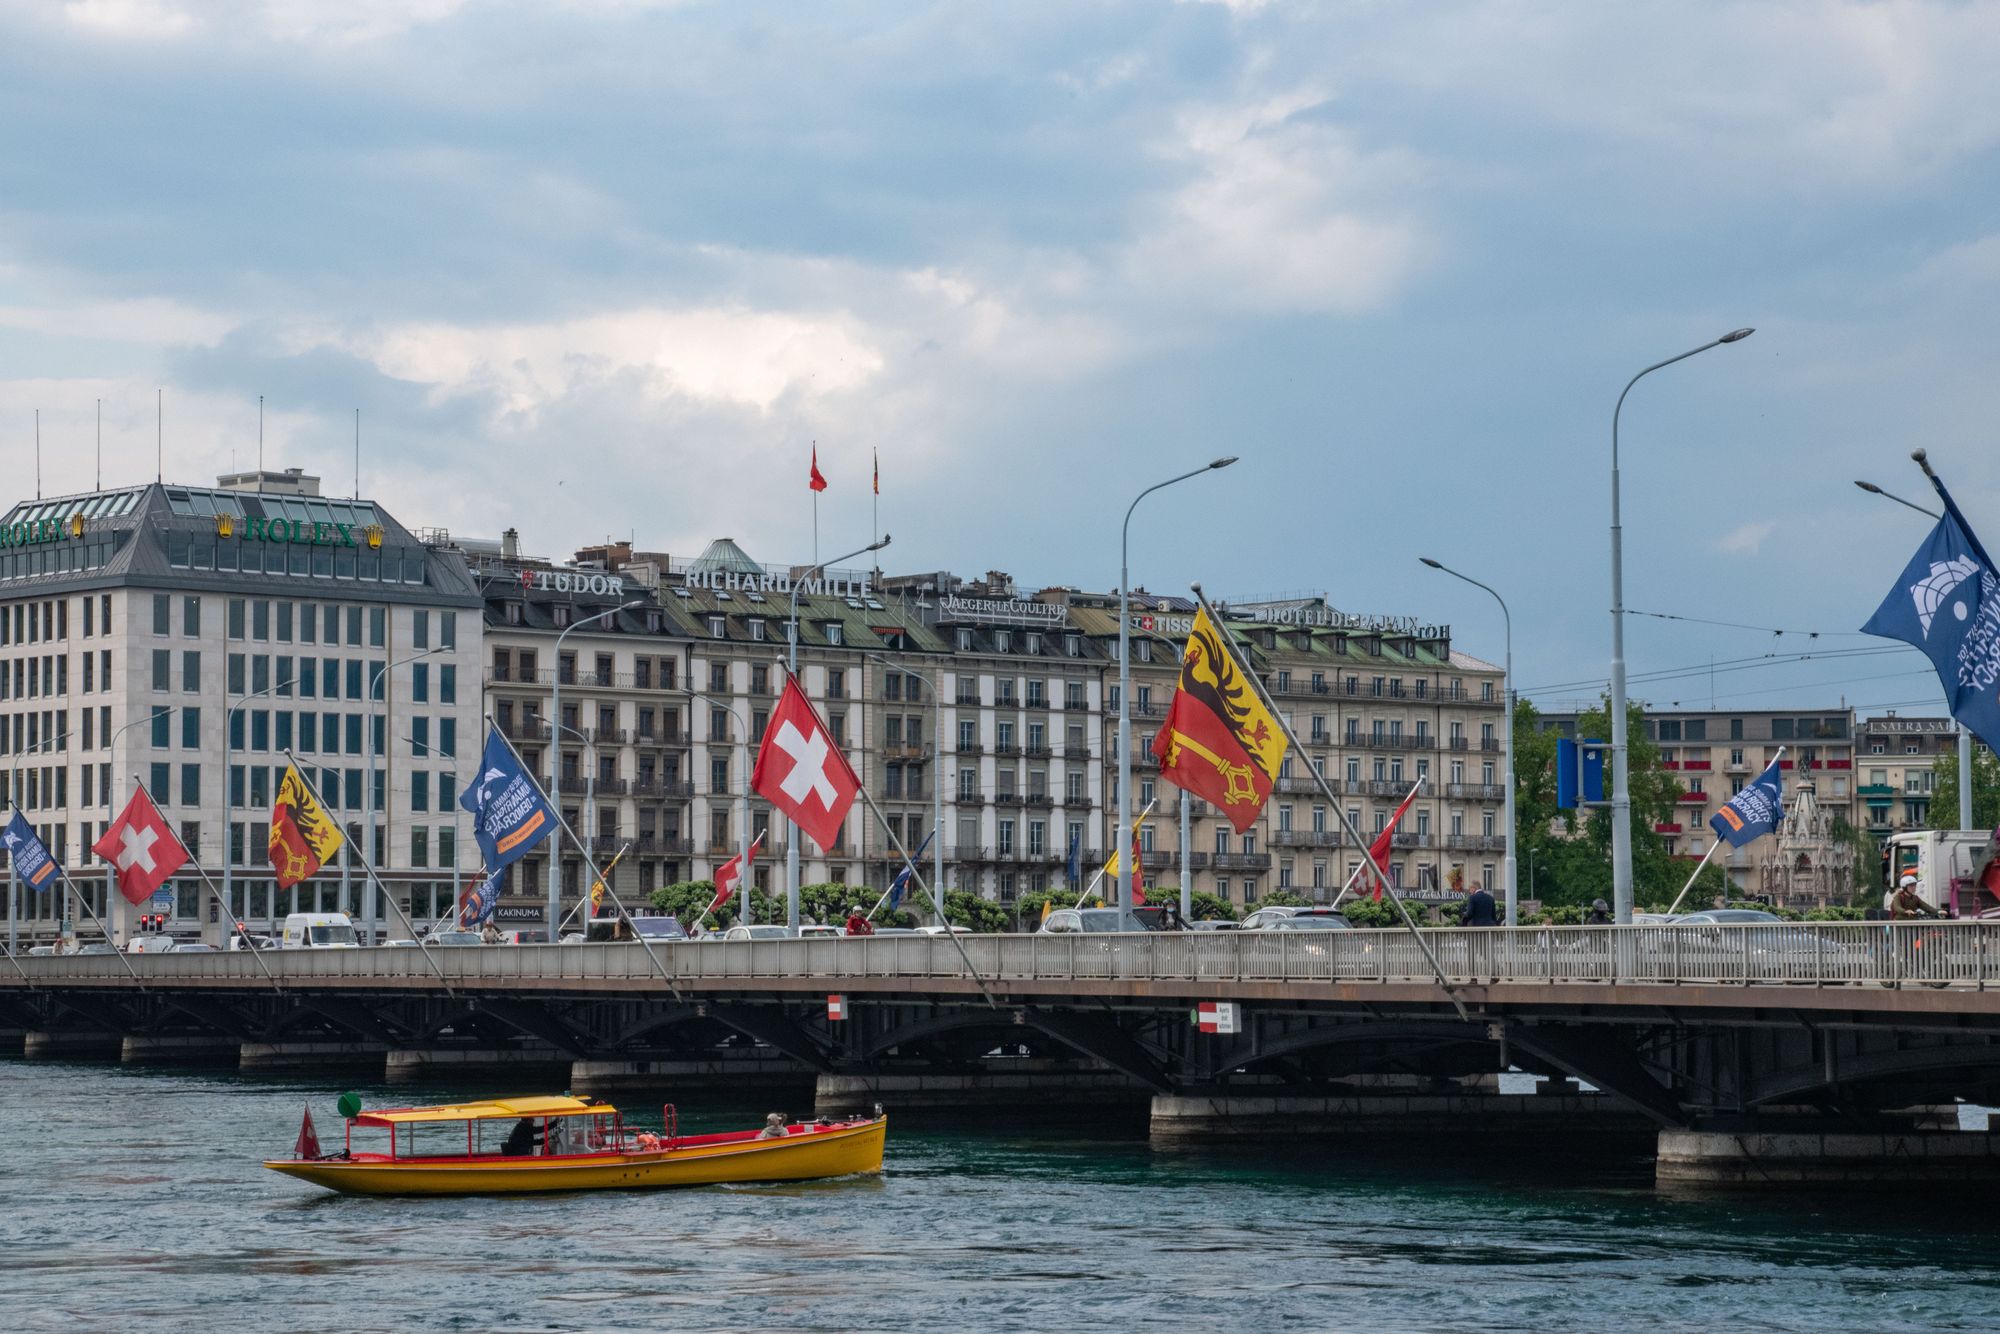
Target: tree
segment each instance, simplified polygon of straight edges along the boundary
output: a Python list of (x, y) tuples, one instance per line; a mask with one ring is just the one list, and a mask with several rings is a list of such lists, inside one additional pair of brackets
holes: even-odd
[[(1973, 748), (1973, 819), (1975, 829), (1989, 830), (2000, 824), (2000, 758), (1984, 745), (1975, 741)], [(1933, 762), (1934, 786), (1929, 812), (1929, 828), (1949, 831), (1959, 827), (1959, 775), (1958, 758), (1955, 750), (1937, 756)]]
[(1258, 906), (1277, 906), (1310, 907), (1313, 902), (1310, 898), (1286, 889), (1277, 889), (1261, 895), (1257, 901)]
[(1196, 889), (1191, 893), (1190, 903), (1193, 920), (1235, 921), (1239, 919), (1238, 909), (1226, 900), (1210, 892)]
[(1011, 924), (1012, 915), (1000, 905), (968, 892), (947, 888), (945, 895), (945, 916), (952, 925), (967, 927), (976, 932), (993, 933), (1005, 931)]
[[(1611, 899), (1611, 815), (1609, 807), (1560, 809), (1556, 800), (1556, 733), (1538, 728), (1540, 714), (1529, 700), (1517, 700), (1514, 720), (1517, 864), (1524, 872), (1533, 865), (1531, 895), (1548, 904), (1586, 904), (1597, 898)], [(1662, 768), (1658, 748), (1645, 734), (1643, 708), (1628, 705), (1628, 769), (1630, 777), (1635, 901), (1670, 900), (1687, 878), (1688, 862), (1671, 854), (1654, 825), (1672, 821), (1681, 787), (1676, 775)], [(1581, 713), (1576, 729), (1579, 739), (1610, 738), (1609, 703)], [(1606, 772), (1607, 797), (1612, 776)]]

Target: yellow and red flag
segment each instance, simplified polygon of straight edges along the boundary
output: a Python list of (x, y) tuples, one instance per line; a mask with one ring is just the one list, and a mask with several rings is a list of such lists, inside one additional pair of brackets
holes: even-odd
[(1251, 827), (1270, 795), (1288, 746), (1280, 726), (1265, 707), (1205, 607), (1197, 614), (1182, 660), (1180, 678), (1165, 721), (1152, 746), (1166, 780), (1214, 804), (1240, 834)]
[(273, 805), (268, 848), (278, 887), (287, 889), (311, 877), (337, 853), (345, 841), (337, 826), (313, 796), (296, 768), (288, 765)]

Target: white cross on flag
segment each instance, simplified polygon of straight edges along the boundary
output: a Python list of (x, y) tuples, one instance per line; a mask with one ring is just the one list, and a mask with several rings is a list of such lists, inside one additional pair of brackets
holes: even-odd
[(754, 859), (761, 846), (764, 836), (760, 831), (749, 847), (746, 853), (732, 858), (715, 871), (713, 878), (717, 893), (705, 911), (704, 916), (717, 912), (740, 888), (748, 862)]
[(93, 851), (114, 866), (120, 892), (130, 903), (141, 903), (162, 887), (189, 859), (188, 852), (175, 837), (142, 785), (137, 788), (124, 810), (93, 846)]
[(773, 713), (760, 748), (752, 780), (753, 790), (767, 799), (826, 850), (830, 850), (860, 789), (860, 782), (794, 677)]

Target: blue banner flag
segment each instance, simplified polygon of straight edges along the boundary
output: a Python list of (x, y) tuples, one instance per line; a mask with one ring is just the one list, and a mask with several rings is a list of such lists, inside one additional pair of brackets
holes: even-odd
[(904, 865), (896, 874), (889, 888), (886, 903), (890, 911), (897, 910), (912, 881), (914, 873), (913, 863), (915, 859), (922, 856), (936, 832), (934, 828), (926, 837)]
[(0, 833), (0, 842), (4, 842), (16, 875), (20, 882), (38, 891), (46, 891), (62, 874), (61, 869), (17, 808), (10, 821)]
[(1950, 713), (1990, 747), (2000, 748), (2000, 595), (2000, 582), (1989, 559), (1941, 482), (1933, 480), (1946, 511), (1862, 631), (1906, 642), (1924, 651), (1939, 675)]
[(523, 771), (514, 752), (497, 730), (490, 730), (482, 757), (479, 777), (462, 794), (459, 804), (473, 816), (473, 832), (487, 867), (498, 872), (518, 860), (550, 834), (556, 823), (553, 812), (535, 781)]
[(1784, 816), (1782, 805), (1782, 780), (1779, 761), (1774, 759), (1759, 777), (1732, 797), (1708, 822), (1716, 835), (1727, 841), (1732, 848), (1738, 848), (1775, 829)]
[(482, 926), (494, 916), (500, 895), (505, 868), (499, 868), (492, 871), (467, 896), (461, 907), (461, 922), (464, 927), (472, 928)]
[(1081, 835), (1080, 828), (1072, 832), (1068, 856), (1068, 879), (1073, 887), (1081, 882), (1081, 850), (1080, 839)]

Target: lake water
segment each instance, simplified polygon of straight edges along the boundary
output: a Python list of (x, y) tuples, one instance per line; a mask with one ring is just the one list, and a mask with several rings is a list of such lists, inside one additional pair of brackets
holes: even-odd
[[(335, 1082), (0, 1061), (0, 1329), (373, 1330), (1123, 1328), (1238, 1329), (1636, 1329), (1911, 1330), (2000, 1328), (2000, 1214), (1981, 1192), (1940, 1199), (1937, 1190), (1672, 1199), (1654, 1192), (1643, 1157), (1582, 1158), (1556, 1143), (1539, 1153), (1482, 1146), (1477, 1130), (1426, 1141), (1179, 1153), (1150, 1150), (1136, 1122), (1056, 1127), (893, 1123), (882, 1177), (796, 1185), (554, 1197), (396, 1201), (339, 1198), (261, 1169), (259, 1159), (287, 1152), (308, 1101), (324, 1138), (339, 1139)], [(763, 1109), (682, 1108), (688, 1129), (751, 1126)], [(373, 1102), (433, 1101), (482, 1089), (360, 1089)]]

